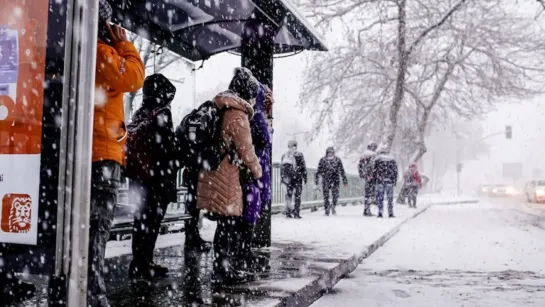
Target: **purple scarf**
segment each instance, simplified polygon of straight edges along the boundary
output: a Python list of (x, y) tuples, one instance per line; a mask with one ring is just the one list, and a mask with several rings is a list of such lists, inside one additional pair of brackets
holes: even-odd
[(267, 122), (267, 117), (265, 103), (265, 99), (266, 89), (261, 84), (254, 108), (255, 112), (254, 116), (250, 121), (251, 133), (256, 154), (259, 159), (263, 172), (263, 177), (256, 182), (254, 181), (244, 184), (243, 183), (244, 205), (244, 218), (249, 224), (254, 225), (260, 217), (261, 207), (271, 201), (271, 157), (272, 141)]

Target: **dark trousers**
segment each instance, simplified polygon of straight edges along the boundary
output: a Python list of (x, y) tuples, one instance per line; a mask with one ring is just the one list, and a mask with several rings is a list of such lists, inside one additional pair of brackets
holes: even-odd
[(418, 191), (418, 187), (412, 186), (408, 186), (407, 189), (407, 195), (409, 207), (416, 207)]
[(286, 193), (286, 197), (292, 200), (293, 202), (293, 210), (290, 211), (288, 207), (287, 209), (287, 213), (292, 214), (299, 215), (300, 213), (301, 202), (302, 192), (302, 187), (303, 189), (302, 182), (299, 180), (292, 180), (288, 186), (287, 187)]
[(256, 260), (254, 254), (251, 249), (255, 226), (250, 224), (243, 220), (242, 220), (237, 230), (237, 245), (235, 257), (235, 268), (246, 271), (252, 269)]
[(102, 307), (109, 306), (107, 301), (104, 277), (105, 265), (105, 252), (107, 241), (108, 241), (117, 203), (117, 191), (120, 179), (120, 165), (114, 161), (101, 161), (92, 163), (91, 194), (90, 219), (89, 240), (88, 271), (88, 306), (95, 307)]
[(147, 265), (153, 262), (153, 254), (163, 218), (164, 218), (169, 201), (162, 195), (160, 190), (147, 186), (141, 182), (136, 180), (131, 180), (129, 184), (129, 188), (131, 196), (131, 204), (135, 204), (137, 208), (134, 215), (134, 219), (132, 239), (132, 246), (133, 260), (136, 264)]
[(378, 183), (376, 186), (376, 190), (377, 196), (376, 196), (378, 207), (379, 214), (382, 214), (383, 210), (384, 194), (386, 194), (388, 205), (388, 209), (389, 215), (393, 215), (393, 204), (394, 184), (392, 183)]
[(240, 256), (241, 237), (243, 232), (242, 230), (245, 223), (242, 217), (236, 217), (218, 216), (216, 230), (213, 243), (214, 249), (214, 272), (221, 274), (227, 274), (236, 269), (239, 263), (236, 258)]
[(197, 208), (197, 195), (198, 173), (194, 173), (196, 174), (189, 175), (190, 179), (186, 185), (188, 194), (185, 203), (186, 212), (192, 217), (184, 222), (185, 228), (186, 244), (200, 244), (201, 239), (198, 226), (199, 226), (200, 209)]
[(322, 188), (323, 188), (324, 204), (324, 205), (326, 212), (329, 212), (331, 206), (330, 203), (330, 193), (331, 191), (332, 200), (332, 204), (333, 210), (336, 206), (338, 201), (339, 195), (339, 183), (323, 183)]
[(370, 211), (370, 207), (372, 203), (376, 196), (375, 189), (375, 185), (371, 182), (365, 182), (364, 191), (364, 211)]

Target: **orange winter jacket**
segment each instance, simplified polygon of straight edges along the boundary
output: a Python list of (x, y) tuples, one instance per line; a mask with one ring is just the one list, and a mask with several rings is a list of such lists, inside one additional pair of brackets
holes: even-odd
[(121, 42), (112, 47), (99, 40), (97, 47), (96, 80), (95, 85), (96, 89), (95, 96), (92, 160), (94, 162), (106, 160), (112, 160), (125, 166), (125, 156), (124, 152), (127, 135), (124, 120), (124, 110), (123, 103), (124, 93), (138, 91), (143, 85), (145, 74), (145, 68), (140, 56), (134, 45), (127, 41)]

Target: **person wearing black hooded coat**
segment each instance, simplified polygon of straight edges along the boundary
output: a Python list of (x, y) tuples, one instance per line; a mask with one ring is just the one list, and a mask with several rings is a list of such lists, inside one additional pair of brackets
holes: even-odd
[[(341, 176), (345, 186), (347, 186), (348, 182), (342, 162), (342, 160), (335, 155), (335, 151), (333, 147), (328, 147), (326, 151), (326, 156), (320, 159), (315, 178), (316, 185), (318, 185), (321, 177), (322, 181), (322, 185), (324, 200), (325, 213), (328, 217), (331, 211), (332, 215), (336, 215), (336, 210), (335, 210), (339, 196), (340, 180)], [(330, 204), (330, 191), (332, 195), (332, 207)]]
[[(141, 175), (129, 176), (130, 202), (138, 206), (134, 216), (134, 221), (132, 239), (132, 248), (133, 258), (129, 270), (129, 278), (134, 279), (142, 278), (147, 279), (165, 277), (169, 269), (153, 263), (153, 253), (163, 218), (170, 203), (177, 200), (177, 186), (176, 181), (179, 168), (176, 160), (178, 147), (175, 136), (170, 105), (176, 93), (176, 88), (163, 74), (153, 74), (146, 78), (143, 87), (143, 101), (141, 106), (134, 114), (131, 122), (128, 126), (129, 131), (140, 125), (149, 124), (149, 129), (135, 130), (148, 135), (138, 136), (144, 138), (148, 146), (139, 153), (150, 157), (147, 167), (148, 171)], [(129, 165), (135, 161), (128, 161)]]

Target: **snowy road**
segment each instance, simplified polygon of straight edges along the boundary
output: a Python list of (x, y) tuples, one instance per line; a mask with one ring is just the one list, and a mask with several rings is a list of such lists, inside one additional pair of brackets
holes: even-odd
[(417, 218), (404, 226), (398, 234), (362, 263), (350, 277), (340, 281), (330, 293), (314, 303), (311, 307), (352, 306), (390, 307), (399, 306), (431, 307), (488, 306), (545, 306), (545, 205), (528, 204), (518, 200), (497, 200), (483, 199), (480, 204), (434, 206)]

